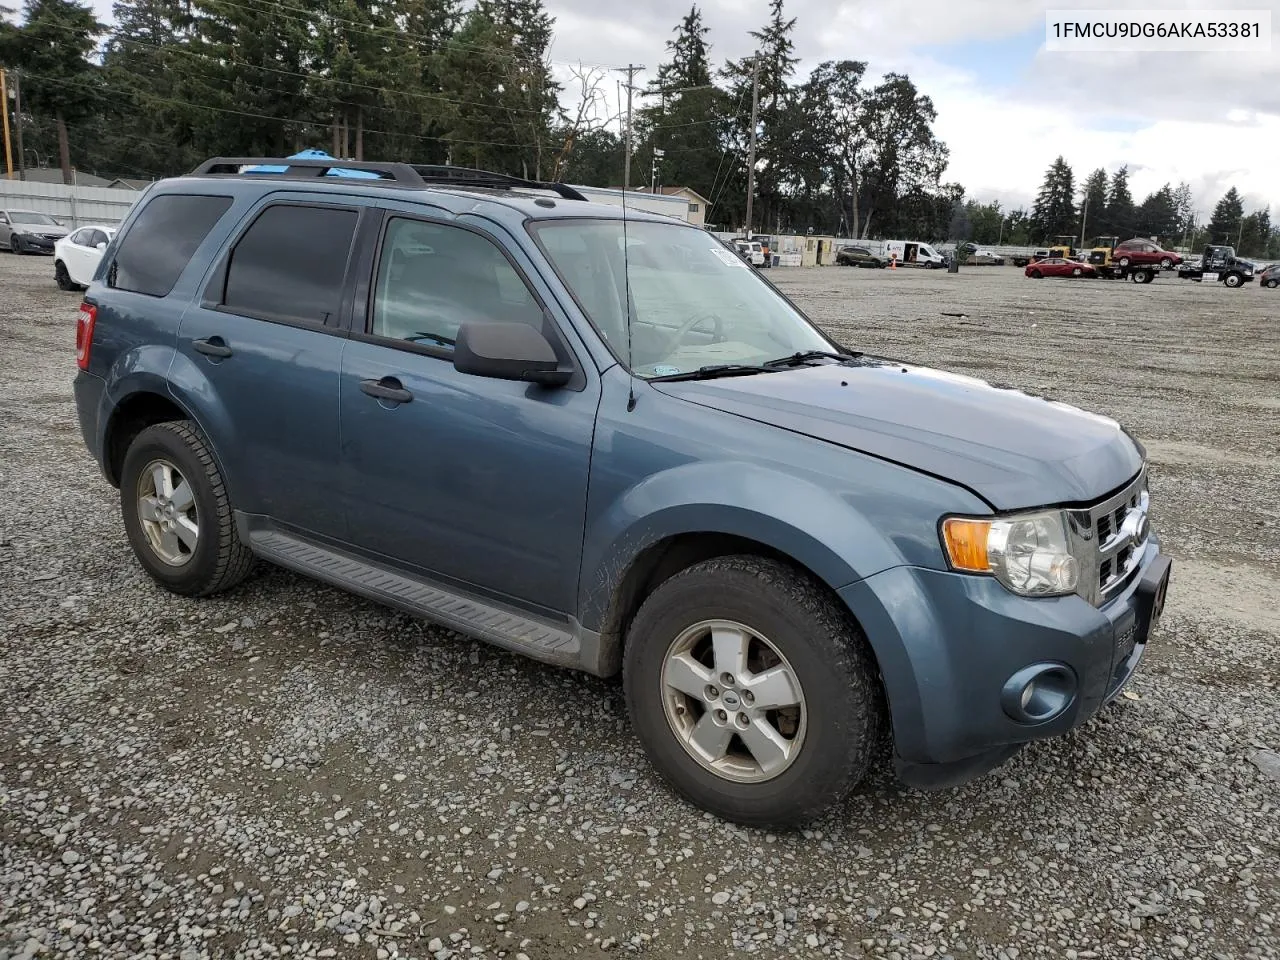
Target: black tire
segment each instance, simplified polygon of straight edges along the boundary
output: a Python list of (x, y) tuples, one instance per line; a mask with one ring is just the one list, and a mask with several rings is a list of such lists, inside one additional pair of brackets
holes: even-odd
[(1171, 259), (1166, 257), (1161, 260), (1160, 263), (1161, 269), (1168, 270), (1172, 268), (1173, 264)]
[(1123, 257), (1117, 261), (1119, 266), (1126, 268), (1130, 265), (1130, 257)]
[[(122, 467), (120, 489), (122, 510), (127, 536), (138, 560), (151, 577), (172, 592), (187, 596), (207, 596), (229, 589), (243, 580), (252, 569), (253, 555), (238, 537), (226, 488), (208, 442), (194, 422), (186, 420), (156, 424), (143, 430), (130, 445)], [(139, 484), (145, 467), (157, 459), (163, 459), (173, 464), (191, 485), (200, 529), (195, 547), (187, 561), (180, 566), (171, 565), (163, 560), (149, 540), (139, 515)]]
[(55, 279), (59, 288), (65, 291), (71, 291), (79, 289), (70, 276), (64, 263), (60, 260), (55, 262)]
[(1280, 280), (1270, 279), (1265, 281), (1263, 285), (1267, 288), (1274, 288), (1280, 285)]
[(1072, 277), (1077, 278), (1083, 276), (1083, 269), (1079, 267), (1075, 267), (1072, 271)]
[(1039, 270), (1032, 270), (1029, 275), (1032, 279), (1042, 279), (1044, 274)]
[[(777, 561), (744, 555), (719, 558), (696, 564), (662, 583), (644, 602), (629, 631), (624, 659), (624, 687), (632, 724), (654, 767), (675, 790), (699, 807), (725, 819), (752, 825), (794, 826), (809, 821), (850, 792), (866, 775), (882, 739), (885, 710), (876, 664), (861, 629), (822, 585)], [(771, 779), (747, 783), (731, 781), (702, 766), (683, 746), (668, 721), (664, 706), (663, 668), (670, 645), (690, 626), (712, 619), (732, 619), (768, 637), (789, 662), (806, 701), (805, 735), (794, 761)]]
[(1232, 288), (1238, 287), (1242, 285), (1243, 279), (1239, 274), (1233, 273), (1228, 273), (1223, 279), (1225, 286)]

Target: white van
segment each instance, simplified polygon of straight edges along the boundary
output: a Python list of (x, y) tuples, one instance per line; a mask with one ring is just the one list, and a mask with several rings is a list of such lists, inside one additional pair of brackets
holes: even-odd
[(940, 268), (946, 266), (946, 259), (929, 244), (915, 241), (885, 241), (883, 257), (896, 257), (898, 265), (914, 265), (929, 268)]

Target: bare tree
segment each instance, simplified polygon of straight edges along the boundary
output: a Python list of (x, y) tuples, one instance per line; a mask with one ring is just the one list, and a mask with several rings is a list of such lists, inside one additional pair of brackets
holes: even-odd
[(610, 112), (608, 100), (604, 90), (606, 71), (601, 68), (580, 63), (569, 68), (572, 84), (578, 91), (577, 103), (572, 111), (561, 110), (563, 143), (554, 163), (552, 182), (560, 182), (565, 172), (570, 157), (579, 139), (586, 135), (607, 129), (618, 122), (621, 116), (620, 112)]

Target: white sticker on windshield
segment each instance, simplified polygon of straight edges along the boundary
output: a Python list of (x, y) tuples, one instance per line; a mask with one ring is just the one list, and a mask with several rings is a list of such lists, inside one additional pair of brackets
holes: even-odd
[(728, 266), (734, 266), (746, 268), (747, 264), (743, 259), (726, 249), (718, 246), (711, 248), (711, 253)]

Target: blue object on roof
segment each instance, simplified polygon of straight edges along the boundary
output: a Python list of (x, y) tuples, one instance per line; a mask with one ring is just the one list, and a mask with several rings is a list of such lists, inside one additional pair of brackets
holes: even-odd
[[(326, 171), (325, 176), (365, 179), (381, 179), (377, 173), (360, 170), (335, 168)], [(335, 160), (330, 155), (321, 150), (315, 149), (307, 149), (285, 159)], [(258, 165), (246, 169), (244, 173), (286, 173), (287, 167), (279, 165)]]

